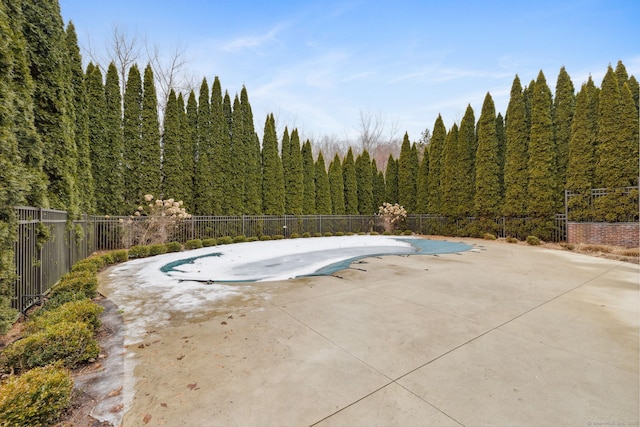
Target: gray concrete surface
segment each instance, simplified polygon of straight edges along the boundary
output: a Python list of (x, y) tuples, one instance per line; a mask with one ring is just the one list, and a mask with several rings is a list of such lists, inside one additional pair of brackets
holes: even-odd
[[(560, 425), (564, 426), (639, 425), (639, 369), (640, 269), (637, 265), (520, 245), (465, 239), (476, 247), (473, 251), (451, 255), (371, 258), (333, 277), (304, 278), (291, 281), (255, 284), (241, 297), (231, 298), (190, 319), (172, 312), (170, 324), (149, 333), (144, 343), (128, 348), (135, 361), (135, 392), (122, 425), (217, 426), (301, 426)], [(107, 295), (111, 292), (117, 305), (117, 293), (108, 284), (100, 286)]]

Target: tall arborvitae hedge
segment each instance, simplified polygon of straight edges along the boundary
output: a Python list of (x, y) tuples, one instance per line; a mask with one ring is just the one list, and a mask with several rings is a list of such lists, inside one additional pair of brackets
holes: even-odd
[[(573, 84), (565, 68), (566, 67), (562, 67), (558, 76), (553, 104), (553, 112), (552, 117), (557, 156), (557, 180), (559, 191), (565, 187), (567, 169), (569, 141), (571, 136), (571, 125), (575, 109), (575, 93)], [(562, 197), (558, 197), (556, 211), (560, 210), (562, 206)]]
[(92, 214), (95, 210), (94, 183), (92, 171), (89, 142), (89, 125), (87, 113), (88, 108), (86, 94), (85, 78), (82, 66), (82, 60), (74, 25), (69, 23), (66, 30), (66, 40), (71, 87), (71, 93), (69, 105), (70, 114), (74, 123), (74, 134), (77, 153), (77, 173), (76, 177), (78, 198), (78, 208), (80, 212)]
[(262, 213), (261, 160), (260, 144), (259, 139), (255, 131), (252, 110), (249, 102), (248, 93), (243, 85), (240, 98), (242, 114), (244, 139), (243, 143), (246, 150), (246, 174), (244, 194), (245, 196), (244, 205), (246, 214), (255, 215)]
[(445, 216), (461, 217), (460, 210), (458, 206), (460, 177), (457, 169), (459, 165), (458, 156), (461, 150), (458, 149), (458, 143), (459, 129), (457, 124), (454, 124), (447, 134), (442, 154), (441, 163), (440, 197), (441, 203), (440, 210)]
[(423, 214), (428, 213), (428, 188), (429, 166), (429, 147), (426, 147), (422, 160), (419, 167), (417, 182), (416, 213)]
[(212, 188), (212, 208), (209, 214), (220, 215), (224, 215), (228, 214), (229, 206), (229, 178), (232, 170), (231, 159), (231, 146), (228, 123), (226, 116), (220, 79), (216, 76), (212, 85), (210, 105), (211, 105), (210, 137), (211, 151), (209, 155), (212, 169), (211, 174), (213, 178), (209, 183)]
[(264, 214), (269, 215), (281, 215), (285, 213), (284, 179), (281, 159), (278, 154), (278, 142), (276, 132), (275, 120), (272, 114), (266, 118), (262, 150), (262, 162), (263, 178), (262, 182), (263, 196), (263, 206)]
[(12, 98), (13, 120), (13, 132), (18, 140), (18, 148), (21, 160), (24, 166), (21, 176), (23, 183), (27, 184), (24, 203), (30, 206), (41, 207), (49, 207), (47, 192), (47, 178), (43, 170), (44, 160), (44, 145), (34, 125), (34, 101), (33, 97), (34, 85), (28, 61), (27, 46), (23, 33), (24, 20), (21, 1), (15, 1), (3, 0), (6, 19), (6, 32), (3, 41), (9, 43), (7, 53), (4, 57), (7, 65), (12, 70), (6, 76), (7, 82), (14, 94)]
[(209, 87), (206, 79), (203, 79), (199, 90), (197, 115), (196, 124), (196, 155), (196, 160), (194, 180), (194, 203), (193, 210), (196, 215), (214, 215), (216, 211), (215, 208), (215, 203), (220, 203), (220, 200), (214, 201), (216, 194), (215, 190), (217, 187), (215, 181), (213, 160), (214, 156), (211, 119), (211, 108), (209, 96)]
[(303, 164), (303, 214), (308, 215), (312, 215), (316, 213), (316, 201), (315, 178), (315, 166), (313, 158), (311, 143), (308, 139), (304, 144), (301, 151)]
[(576, 194), (568, 200), (569, 221), (585, 221), (590, 219), (593, 213), (589, 210), (589, 192), (594, 186), (595, 154), (597, 135), (597, 115), (598, 91), (590, 76), (588, 82), (584, 84), (576, 96), (575, 111), (572, 123), (571, 135), (569, 143), (566, 182), (566, 189)]
[(291, 148), (291, 141), (288, 128), (286, 125), (285, 127), (280, 145), (280, 156), (282, 163), (284, 180), (285, 190), (285, 212), (289, 214), (289, 197), (288, 192), (289, 168)]
[(501, 209), (501, 188), (499, 162), (499, 146), (496, 131), (496, 114), (493, 100), (490, 94), (486, 94), (479, 120), (477, 133), (478, 137), (478, 147), (476, 157), (476, 173), (474, 203), (476, 214), (482, 218), (489, 218), (498, 216)]
[(165, 108), (162, 143), (163, 148), (162, 163), (163, 180), (162, 183), (162, 198), (168, 198), (170, 197), (176, 200), (183, 200), (185, 192), (190, 190), (190, 185), (186, 185), (185, 180), (191, 176), (184, 170), (185, 163), (182, 152), (184, 142), (182, 133), (181, 116), (175, 91), (172, 89), (169, 94)]
[(459, 127), (457, 148), (458, 148), (457, 160), (458, 165), (453, 165), (457, 183), (455, 186), (455, 193), (458, 199), (456, 209), (454, 213), (457, 216), (462, 217), (471, 215), (474, 209), (473, 203), (475, 188), (475, 162), (477, 147), (477, 139), (475, 125), (475, 114), (471, 106), (468, 105)]
[(344, 184), (342, 166), (339, 155), (336, 153), (332, 162), (330, 163), (328, 175), (331, 195), (332, 214), (337, 215), (345, 215), (344, 192)]
[(358, 208), (358, 194), (356, 172), (355, 163), (352, 150), (350, 147), (343, 162), (343, 173), (345, 196), (345, 213), (348, 215), (356, 215), (359, 213)]
[(440, 114), (435, 122), (430, 144), (429, 149), (429, 170), (427, 198), (428, 202), (428, 212), (434, 214), (438, 214), (442, 213), (441, 208), (441, 190), (440, 186), (441, 182), (442, 164), (442, 160), (447, 132)]
[(398, 164), (391, 153), (387, 161), (387, 166), (385, 172), (385, 201), (391, 204), (398, 203)]
[(151, 66), (147, 65), (144, 72), (142, 105), (141, 116), (141, 136), (142, 150), (139, 154), (140, 168), (139, 197), (143, 197), (146, 194), (160, 194), (161, 172), (161, 160), (160, 141), (157, 97), (153, 74)]
[(242, 115), (242, 110), (239, 98), (235, 96), (233, 105), (231, 129), (231, 159), (235, 172), (228, 176), (228, 192), (229, 208), (228, 213), (231, 215), (241, 215), (245, 213), (244, 201), (245, 199), (245, 181), (247, 177), (247, 148), (244, 144), (244, 125)]
[(364, 150), (357, 158), (355, 162), (356, 179), (358, 204), (358, 211), (360, 215), (370, 215), (375, 213), (373, 203), (373, 185), (370, 164), (371, 160), (368, 151)]
[(556, 182), (557, 176), (556, 147), (553, 139), (552, 108), (552, 97), (543, 72), (540, 71), (534, 87), (533, 97), (531, 103), (531, 122), (528, 169), (529, 173), (528, 190), (528, 214), (536, 218), (551, 218), (557, 211), (556, 207), (557, 187)]
[(381, 206), (385, 201), (385, 182), (383, 173), (379, 170), (375, 159), (372, 159), (371, 165), (372, 175), (372, 183), (373, 203), (374, 211), (377, 212), (377, 208)]
[[(107, 70), (104, 89), (105, 99), (104, 122), (104, 141), (100, 143), (98, 147), (94, 147), (92, 140), (91, 147), (94, 171), (97, 205), (97, 213), (104, 214), (131, 214), (131, 207), (125, 203), (125, 184), (124, 141), (123, 130), (122, 101), (118, 70), (112, 61)], [(95, 162), (101, 161), (100, 167), (96, 168)], [(99, 151), (100, 160), (96, 157)]]
[(506, 136), (504, 169), (503, 174), (504, 192), (503, 215), (510, 217), (525, 217), (527, 212), (528, 168), (528, 145), (529, 131), (527, 123), (526, 110), (523, 93), (519, 77), (516, 75), (512, 84), (509, 103), (507, 107), (505, 129)]
[(129, 71), (125, 88), (124, 97), (123, 129), (124, 147), (124, 158), (125, 202), (129, 209), (134, 209), (137, 204), (140, 200), (141, 193), (145, 191), (140, 184), (140, 179), (143, 172), (142, 162), (140, 160), (140, 154), (144, 149), (142, 141), (142, 97), (143, 93), (142, 80), (138, 67), (134, 64)]
[(398, 194), (399, 204), (405, 208), (407, 212), (414, 213), (416, 209), (416, 192), (417, 194), (416, 180), (418, 168), (418, 161), (416, 153), (413, 152), (408, 134), (405, 133), (401, 147), (401, 151), (398, 161)]
[(14, 97), (19, 95), (20, 91), (15, 90), (12, 73), (15, 61), (11, 47), (14, 38), (4, 2), (0, 1), (0, 60), (0, 197), (3, 202), (0, 206), (0, 334), (4, 334), (15, 319), (16, 312), (10, 308), (15, 278), (14, 254), (13, 249), (17, 233), (17, 221), (14, 206), (24, 204), (24, 196), (29, 184), (24, 180), (23, 169), (18, 148), (18, 139), (16, 131), (14, 115), (20, 112), (14, 109)]
[(48, 179), (48, 199), (52, 208), (66, 210), (74, 214), (78, 213), (77, 170), (77, 153), (74, 136), (74, 125), (70, 110), (71, 88), (68, 57), (65, 32), (57, 0), (45, 0), (36, 2), (22, 2), (23, 19), (23, 32), (27, 45), (27, 53), (30, 71), (34, 84), (33, 98), (35, 127), (44, 143), (44, 162), (43, 169)]
[(289, 160), (287, 179), (287, 196), (289, 213), (300, 216), (303, 212), (304, 183), (303, 164), (299, 133), (297, 129), (294, 129), (291, 134)]
[(189, 212), (195, 212), (196, 200), (196, 181), (198, 162), (198, 105), (194, 91), (192, 89), (187, 100), (185, 122), (185, 129), (184, 133), (186, 141), (185, 153), (188, 157), (185, 166), (188, 170), (190, 178), (186, 184), (189, 186), (190, 190), (183, 200)]
[(331, 198), (331, 193), (329, 181), (327, 174), (326, 165), (321, 151), (315, 163), (315, 181), (316, 203), (316, 213), (322, 215), (329, 215), (332, 213)]

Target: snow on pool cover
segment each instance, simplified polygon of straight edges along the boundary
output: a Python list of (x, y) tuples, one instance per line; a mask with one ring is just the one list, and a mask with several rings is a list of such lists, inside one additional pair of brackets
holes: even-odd
[(190, 251), (194, 256), (174, 260), (161, 266), (160, 271), (166, 275), (181, 282), (217, 283), (232, 282), (248, 282), (281, 280), (305, 276), (330, 275), (340, 270), (348, 268), (352, 262), (367, 257), (389, 255), (428, 255), (463, 252), (472, 248), (468, 244), (412, 238), (403, 238), (384, 236), (342, 236), (317, 239), (301, 239), (247, 243)]

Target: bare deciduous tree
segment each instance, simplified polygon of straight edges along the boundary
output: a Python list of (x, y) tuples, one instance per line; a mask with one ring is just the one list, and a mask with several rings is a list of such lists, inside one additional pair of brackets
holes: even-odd
[(110, 57), (110, 61), (114, 62), (118, 70), (121, 86), (121, 95), (124, 100), (124, 91), (126, 84), (127, 75), (129, 68), (139, 60), (140, 54), (139, 38), (136, 33), (130, 34), (127, 29), (122, 27), (115, 23), (113, 29), (111, 40), (107, 48)]
[(187, 93), (195, 87), (195, 78), (191, 75), (187, 74), (186, 68), (189, 62), (186, 56), (186, 47), (176, 47), (169, 56), (163, 57), (157, 45), (151, 47), (147, 44), (146, 48), (149, 61), (153, 70), (157, 89), (159, 93), (158, 100), (158, 105), (160, 116), (163, 117), (169, 95), (172, 89), (177, 93)]

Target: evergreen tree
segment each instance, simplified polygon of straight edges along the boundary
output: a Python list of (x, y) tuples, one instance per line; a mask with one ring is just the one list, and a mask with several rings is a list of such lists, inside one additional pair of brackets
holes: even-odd
[(441, 162), (441, 180), (440, 187), (441, 213), (447, 216), (459, 218), (465, 216), (461, 213), (462, 209), (458, 204), (460, 196), (460, 175), (461, 171), (457, 170), (459, 163), (458, 157), (461, 151), (458, 146), (459, 130), (458, 125), (455, 123), (447, 134), (444, 146)]
[(35, 127), (44, 143), (44, 160), (43, 169), (48, 178), (48, 198), (52, 208), (66, 210), (74, 214), (78, 213), (78, 194), (76, 177), (77, 153), (74, 136), (74, 125), (71, 109), (71, 85), (65, 33), (58, 2), (54, 0), (45, 0), (37, 2), (22, 2), (23, 22), (23, 32), (27, 45), (27, 54), (31, 76), (34, 84), (33, 98)]
[[(141, 76), (138, 67), (134, 64), (130, 69), (128, 74), (124, 97), (123, 133), (124, 141), (124, 159), (125, 203), (130, 211), (139, 203), (143, 191), (149, 192), (151, 189), (143, 189), (141, 182), (141, 178), (143, 171), (141, 156), (144, 149), (142, 141), (142, 100), (143, 92)], [(145, 178), (143, 182), (147, 182)]]
[(474, 198), (476, 214), (482, 218), (490, 218), (499, 215), (501, 207), (501, 188), (499, 164), (499, 149), (498, 140), (496, 132), (496, 116), (494, 104), (491, 95), (487, 93), (483, 105), (482, 111), (478, 123), (478, 147), (476, 157), (476, 163), (475, 198)]
[(82, 61), (75, 28), (70, 21), (66, 30), (66, 41), (71, 83), (71, 93), (69, 105), (70, 115), (74, 123), (74, 133), (77, 152), (77, 175), (78, 207), (80, 212), (92, 214), (95, 209), (94, 186), (92, 171), (88, 133), (89, 124), (87, 114), (87, 104), (85, 82), (85, 78), (82, 68)]
[(329, 215), (332, 213), (331, 198), (331, 193), (329, 181), (327, 174), (326, 167), (322, 153), (320, 152), (315, 164), (315, 179), (316, 201), (316, 213), (322, 215)]
[(394, 159), (392, 154), (390, 154), (387, 162), (387, 166), (385, 172), (385, 201), (391, 204), (398, 203), (398, 162)]
[(335, 215), (345, 215), (344, 194), (344, 185), (341, 161), (337, 153), (336, 153), (329, 167), (329, 171), (328, 175), (330, 186), (332, 213)]
[(357, 158), (355, 162), (356, 179), (358, 204), (358, 211), (360, 215), (370, 215), (375, 213), (373, 203), (373, 187), (370, 162), (371, 163), (370, 157), (368, 151), (364, 150)]
[(458, 183), (454, 185), (456, 197), (458, 198), (457, 206), (455, 210), (455, 215), (459, 217), (470, 216), (474, 210), (475, 174), (475, 162), (477, 147), (478, 146), (475, 125), (475, 115), (472, 107), (468, 105), (462, 120), (460, 124), (458, 136), (458, 151), (457, 158), (459, 162), (454, 174)]
[(229, 213), (229, 196), (230, 194), (228, 177), (232, 175), (231, 162), (231, 141), (229, 135), (229, 128), (226, 116), (220, 81), (216, 75), (212, 86), (211, 97), (211, 137), (212, 151), (210, 155), (210, 161), (213, 168), (212, 173), (213, 179), (210, 185), (212, 185), (213, 209), (212, 214), (225, 215)]
[(232, 119), (233, 121), (232, 112), (232, 106), (230, 98), (228, 91), (225, 90), (225, 93), (222, 104), (224, 117), (227, 124), (227, 134), (230, 139), (232, 132)]
[(262, 182), (261, 163), (260, 142), (255, 130), (252, 111), (249, 101), (247, 89), (243, 86), (240, 100), (243, 120), (244, 140), (244, 144), (247, 151), (246, 158), (247, 163), (246, 168), (245, 190), (244, 191), (245, 197), (244, 204), (246, 214), (255, 215), (262, 213), (262, 195), (261, 188)]
[(428, 212), (431, 214), (439, 214), (443, 213), (441, 207), (441, 190), (440, 186), (441, 182), (442, 160), (447, 132), (440, 114), (435, 122), (429, 150), (429, 170), (427, 196), (428, 204)]
[(352, 150), (350, 147), (347, 154), (343, 162), (343, 174), (345, 197), (345, 213), (348, 215), (358, 215), (359, 212), (358, 207), (358, 196), (356, 172), (355, 164)]
[(377, 164), (375, 159), (372, 159), (371, 165), (372, 175), (372, 182), (373, 204), (374, 210), (383, 205), (385, 201), (385, 185), (384, 176), (381, 171), (378, 170)]
[(234, 99), (232, 115), (231, 152), (231, 159), (233, 162), (233, 167), (234, 171), (226, 178), (229, 184), (228, 188), (229, 194), (228, 198), (229, 202), (229, 209), (228, 213), (232, 215), (241, 215), (245, 213), (244, 203), (245, 195), (245, 182), (247, 171), (247, 151), (244, 142), (244, 134), (242, 112), (239, 98), (236, 96)]
[(198, 170), (198, 103), (194, 92), (192, 89), (187, 100), (185, 123), (185, 132), (186, 146), (184, 151), (186, 158), (186, 162), (185, 167), (189, 172), (190, 179), (187, 183), (189, 190), (186, 194), (183, 200), (190, 212), (195, 212), (196, 200), (196, 186)]
[(303, 211), (304, 184), (303, 163), (298, 130), (294, 129), (291, 134), (290, 145), (289, 162), (288, 167), (289, 171), (287, 175), (287, 190), (289, 213), (296, 215), (301, 215)]
[(417, 182), (416, 211), (416, 213), (423, 214), (429, 213), (428, 208), (428, 188), (429, 166), (429, 147), (426, 147), (422, 160), (420, 163)]
[(503, 215), (510, 217), (525, 217), (527, 210), (528, 168), (528, 141), (529, 135), (523, 91), (517, 74), (512, 84), (510, 98), (506, 114), (505, 134), (506, 138), (505, 147), (504, 178), (504, 194)]
[(184, 143), (182, 136), (181, 114), (176, 96), (175, 91), (171, 88), (165, 109), (164, 117), (163, 136), (162, 140), (163, 144), (163, 160), (162, 167), (163, 177), (162, 198), (171, 198), (184, 201), (185, 190), (190, 189), (190, 186), (185, 184), (184, 180), (189, 178), (190, 176), (184, 168), (185, 164), (183, 158), (182, 149), (187, 148)]
[(10, 25), (4, 1), (0, 1), (0, 152), (0, 196), (3, 202), (0, 208), (0, 334), (4, 334), (16, 319), (16, 311), (11, 308), (11, 303), (15, 279), (14, 246), (17, 236), (17, 219), (14, 207), (24, 203), (24, 195), (28, 188), (28, 184), (22, 176), (24, 170), (21, 163), (18, 147), (18, 139), (15, 115), (21, 112), (14, 110), (14, 97), (19, 96), (20, 92), (13, 84), (13, 69), (17, 62), (14, 58), (11, 44), (14, 39), (14, 35)]
[(565, 185), (568, 156), (568, 151), (569, 141), (571, 134), (571, 125), (575, 108), (575, 96), (573, 84), (565, 68), (562, 66), (557, 80), (553, 108), (553, 122), (554, 136), (557, 154), (557, 182), (559, 191), (557, 201), (557, 209), (560, 209), (562, 205), (562, 191)]
[(528, 132), (530, 133), (531, 127), (531, 114), (533, 95), (535, 87), (535, 80), (531, 80), (528, 86), (523, 89), (523, 96), (525, 107), (526, 120)]
[(409, 140), (408, 133), (405, 133), (398, 162), (398, 194), (399, 204), (405, 208), (408, 213), (414, 213), (416, 208), (416, 194), (417, 190), (416, 181), (418, 165), (417, 152), (413, 152)]
[[(105, 206), (103, 193), (105, 184), (100, 182), (108, 171), (105, 170), (107, 152), (105, 151), (106, 147), (106, 124), (105, 120), (106, 110), (106, 103), (105, 92), (102, 80), (102, 75), (99, 68), (90, 63), (87, 68), (85, 77), (86, 99), (86, 121), (92, 125), (87, 127), (87, 148), (90, 152), (86, 155), (92, 159), (91, 164), (91, 177), (95, 176), (95, 207), (94, 211), (100, 214), (105, 214), (107, 206)], [(112, 210), (113, 206), (108, 205), (109, 212), (114, 213), (119, 213)]]
[(196, 215), (214, 215), (219, 213), (219, 209), (220, 199), (214, 200), (217, 194), (215, 190), (217, 187), (215, 182), (213, 158), (214, 158), (212, 135), (211, 116), (211, 107), (209, 95), (209, 87), (206, 79), (203, 79), (200, 88), (198, 99), (198, 107), (196, 120), (195, 157), (196, 161), (195, 165), (194, 184), (194, 203), (193, 210)]
[(640, 86), (638, 82), (635, 77), (636, 76), (631, 76), (628, 82), (629, 88), (633, 97), (636, 109), (637, 111), (640, 107), (639, 104), (640, 90)]
[(145, 194), (160, 194), (161, 180), (161, 161), (160, 140), (158, 116), (157, 94), (155, 88), (153, 72), (150, 64), (148, 64), (144, 72), (143, 91), (141, 117), (141, 137), (142, 149), (138, 154), (138, 158), (140, 162), (140, 180), (138, 184), (138, 193), (140, 201)]
[(500, 196), (501, 200), (504, 200), (504, 168), (506, 145), (506, 137), (504, 119), (501, 113), (498, 113), (496, 117), (496, 135), (498, 142), (499, 175), (499, 179), (501, 192)]
[(285, 189), (285, 213), (290, 213), (289, 203), (290, 201), (290, 197), (288, 192), (289, 182), (289, 169), (291, 146), (290, 138), (288, 128), (289, 127), (285, 126), (282, 139), (280, 146), (281, 147), (280, 156), (282, 163), (284, 179)]
[[(125, 205), (125, 176), (122, 101), (118, 70), (112, 61), (106, 72), (104, 92), (105, 101), (104, 118), (104, 141), (94, 148), (92, 139), (91, 151), (93, 163), (100, 162), (100, 167), (95, 169), (95, 182), (97, 199), (102, 201), (97, 203), (97, 212), (103, 214), (116, 214), (123, 215), (131, 213), (131, 206)], [(89, 126), (92, 131), (94, 126)]]
[(4, 1), (4, 7), (6, 19), (2, 40), (8, 43), (3, 59), (7, 71), (4, 77), (13, 96), (8, 96), (12, 101), (10, 108), (13, 112), (13, 128), (12, 132), (17, 138), (19, 155), (24, 166), (20, 175), (22, 183), (26, 186), (24, 191), (25, 205), (38, 207), (49, 207), (49, 201), (47, 195), (47, 177), (43, 170), (44, 160), (44, 144), (34, 125), (34, 83), (30, 73), (27, 50), (27, 44), (23, 34), (24, 18), (22, 12), (22, 6), (20, 1)]
[(182, 186), (177, 190), (180, 195), (179, 200), (182, 200), (188, 212), (191, 212), (191, 203), (193, 184), (193, 173), (194, 167), (192, 134), (188, 119), (183, 95), (180, 93), (177, 99), (177, 108), (180, 128), (179, 133), (179, 139), (183, 142), (180, 151), (180, 156), (182, 163), (182, 168), (183, 176), (180, 181)]
[(570, 214), (569, 221), (584, 221), (590, 218), (589, 205), (589, 192), (594, 186), (595, 150), (597, 135), (597, 111), (598, 91), (590, 76), (588, 82), (583, 85), (576, 98), (575, 113), (572, 123), (572, 130), (569, 144), (566, 189), (578, 194), (568, 200), (568, 207)]
[(531, 101), (531, 122), (528, 169), (529, 173), (528, 188), (528, 214), (536, 218), (549, 218), (556, 213), (557, 188), (556, 183), (557, 172), (556, 167), (556, 148), (553, 142), (552, 105), (552, 99), (551, 92), (548, 88), (544, 74), (540, 71), (534, 87), (533, 97)]
[(303, 174), (303, 215), (311, 215), (316, 214), (316, 201), (315, 178), (315, 166), (312, 153), (312, 148), (309, 140), (307, 140), (302, 148)]
[(615, 72), (617, 77), (620, 92), (621, 90), (622, 92), (622, 86), (626, 83), (628, 82), (629, 78), (626, 68), (623, 63), (619, 60), (616, 66)]
[(281, 159), (278, 154), (278, 144), (276, 132), (275, 120), (272, 114), (267, 117), (265, 125), (262, 152), (263, 182), (262, 180), (264, 214), (269, 215), (283, 215), (285, 212), (284, 183), (284, 179)]

